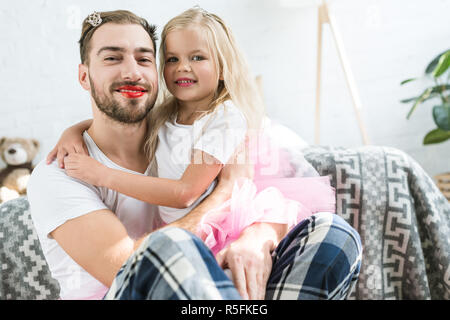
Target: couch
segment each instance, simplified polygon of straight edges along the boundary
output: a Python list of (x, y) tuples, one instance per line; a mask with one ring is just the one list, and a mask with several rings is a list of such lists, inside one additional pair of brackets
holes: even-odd
[[(450, 205), (431, 179), (415, 161), (405, 153), (394, 148), (371, 146), (355, 148), (310, 146), (302, 150), (307, 161), (322, 175), (329, 175), (336, 190), (337, 212), (359, 232), (363, 245), (363, 257), (360, 277), (349, 299), (450, 299)], [(0, 206), (0, 264), (1, 268), (0, 291), (0, 299), (58, 299), (59, 284), (52, 278), (42, 252), (30, 215), (29, 205), (25, 196), (5, 203)]]

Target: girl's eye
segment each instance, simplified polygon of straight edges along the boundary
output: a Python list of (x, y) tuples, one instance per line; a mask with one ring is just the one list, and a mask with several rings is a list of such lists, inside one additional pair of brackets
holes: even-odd
[(192, 60), (197, 61), (205, 60), (204, 59), (204, 57), (197, 55), (195, 56), (193, 56)]
[(172, 62), (176, 62), (179, 60), (175, 57), (169, 57), (166, 62), (170, 62), (168, 63)]
[(150, 63), (153, 61), (151, 59), (147, 58), (144, 58), (140, 59), (141, 62), (146, 63)]

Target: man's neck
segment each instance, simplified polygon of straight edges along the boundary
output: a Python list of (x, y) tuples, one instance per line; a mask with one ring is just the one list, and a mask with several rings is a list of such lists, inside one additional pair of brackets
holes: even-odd
[(121, 124), (103, 115), (99, 117), (95, 117), (90, 128), (87, 131), (90, 136), (103, 153), (112, 161), (121, 166), (130, 170), (142, 173), (148, 168), (148, 160), (144, 151), (144, 147), (147, 130), (147, 121), (145, 120), (137, 124)]

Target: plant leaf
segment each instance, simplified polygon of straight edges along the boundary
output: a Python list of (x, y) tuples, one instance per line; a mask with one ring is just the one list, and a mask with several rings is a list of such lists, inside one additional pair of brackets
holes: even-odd
[(412, 78), (404, 80), (399, 84), (402, 85), (403, 85), (409, 82), (415, 81), (417, 78)]
[(425, 73), (428, 74), (432, 73), (435, 69), (442, 55), (449, 51), (450, 50), (447, 50), (441, 53), (437, 56), (430, 62), (426, 68)]
[(432, 115), (433, 113), (433, 118), (437, 126), (442, 130), (446, 131), (450, 131), (450, 104), (446, 104), (442, 105), (434, 106), (433, 108)]
[(450, 51), (447, 51), (446, 53), (441, 56), (437, 65), (433, 72), (433, 76), (436, 78), (437, 78), (443, 74), (450, 66)]
[(447, 90), (450, 90), (450, 84), (442, 84), (444, 85), (439, 85), (432, 87), (432, 92), (430, 93), (439, 93), (443, 92)]
[(433, 130), (432, 130), (426, 134), (425, 138), (424, 136), (423, 144), (426, 145), (438, 143), (445, 141), (450, 138), (450, 131), (445, 131), (438, 128)]
[(433, 88), (427, 88), (417, 99), (414, 104), (410, 110), (407, 115), (407, 119), (409, 119), (413, 112), (419, 104), (428, 99), (431, 93)]
[[(438, 96), (440, 92), (444, 92), (448, 90), (450, 90), (450, 84), (446, 84), (444, 85), (440, 85), (429, 88), (431, 89), (431, 91), (430, 95), (424, 98), (421, 102), (424, 102), (430, 99), (434, 98)], [(422, 97), (420, 96), (418, 97), (414, 97), (406, 99), (400, 100), (401, 103), (408, 103), (414, 101)]]
[(400, 100), (401, 103), (409, 103), (409, 102), (417, 100), (419, 97), (415, 97), (411, 98)]

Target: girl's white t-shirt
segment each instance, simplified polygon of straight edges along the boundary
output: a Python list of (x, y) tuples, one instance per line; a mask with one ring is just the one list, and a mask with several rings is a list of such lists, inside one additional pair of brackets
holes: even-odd
[[(177, 180), (181, 178), (186, 169), (191, 162), (191, 152), (195, 149), (200, 150), (212, 156), (223, 164), (226, 164), (237, 148), (244, 141), (247, 130), (247, 123), (244, 115), (231, 101), (227, 101), (220, 105), (211, 113), (206, 115), (195, 121), (193, 125), (185, 125), (177, 123), (175, 120), (166, 122), (160, 129), (158, 133), (159, 141), (157, 149), (155, 154), (158, 168), (158, 177)], [(194, 208), (207, 196), (211, 193), (217, 183), (215, 179), (207, 189), (189, 208), (179, 209), (161, 206), (159, 208), (160, 216), (165, 223), (170, 223), (182, 217), (188, 213)]]

